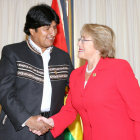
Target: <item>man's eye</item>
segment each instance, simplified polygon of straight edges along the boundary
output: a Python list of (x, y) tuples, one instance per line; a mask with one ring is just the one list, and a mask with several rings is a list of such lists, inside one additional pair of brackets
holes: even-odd
[(57, 26), (52, 27), (55, 29), (57, 29)]
[(45, 30), (49, 30), (50, 28), (51, 27), (46, 27)]
[(45, 30), (49, 30), (50, 27), (48, 26), (46, 26), (42, 29)]

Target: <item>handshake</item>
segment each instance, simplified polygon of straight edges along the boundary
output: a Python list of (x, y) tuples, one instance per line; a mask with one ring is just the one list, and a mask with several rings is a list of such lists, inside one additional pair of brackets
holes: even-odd
[(36, 116), (32, 116), (26, 121), (25, 125), (28, 126), (30, 131), (35, 134), (39, 136), (44, 134), (54, 127), (54, 122), (52, 118), (46, 118), (42, 116), (38, 115)]

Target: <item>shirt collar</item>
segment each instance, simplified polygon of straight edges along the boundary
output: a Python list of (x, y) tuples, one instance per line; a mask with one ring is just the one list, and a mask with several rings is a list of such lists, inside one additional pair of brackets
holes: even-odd
[(31, 49), (32, 50), (37, 53), (41, 55), (46, 52), (52, 53), (50, 52), (52, 52), (52, 48), (54, 47), (50, 47), (46, 49), (42, 54), (42, 52), (41, 48), (32, 41), (30, 35), (28, 39), (29, 46)]

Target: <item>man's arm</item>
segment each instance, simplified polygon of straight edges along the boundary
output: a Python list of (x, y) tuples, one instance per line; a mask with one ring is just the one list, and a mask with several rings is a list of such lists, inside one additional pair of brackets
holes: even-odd
[(28, 111), (20, 100), (21, 99), (17, 98), (16, 87), (16, 80), (17, 68), (15, 56), (13, 55), (12, 48), (4, 47), (3, 51), (2, 52), (2, 57), (0, 61), (0, 103), (2, 106), (2, 108), (7, 115), (16, 130), (16, 131), (22, 129), (22, 125), (27, 119), (26, 125), (31, 129), (38, 129), (36, 130), (42, 129), (49, 126), (44, 123), (38, 123), (37, 120), (39, 116), (33, 116)]

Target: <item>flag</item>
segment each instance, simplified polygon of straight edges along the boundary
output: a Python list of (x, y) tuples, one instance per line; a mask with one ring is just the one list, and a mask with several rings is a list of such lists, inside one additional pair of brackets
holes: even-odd
[[(68, 127), (64, 132), (64, 140), (83, 140), (82, 124), (82, 123), (79, 115), (80, 114), (78, 114), (75, 121), (70, 125)], [(65, 104), (67, 97), (67, 95), (64, 100), (64, 104)]]
[[(55, 38), (54, 46), (55, 46), (69, 53), (71, 57), (73, 63), (74, 65), (74, 56), (72, 51), (75, 50), (71, 47), (73, 47), (73, 29), (72, 20), (73, 14), (71, 14), (72, 12), (72, 4), (73, 0), (71, 0), (67, 1), (69, 11), (68, 18), (67, 18), (66, 9), (66, 5), (65, 0), (52, 0), (52, 7), (58, 15), (60, 19), (60, 23), (57, 27), (58, 32)], [(77, 115), (76, 120), (65, 130), (64, 135), (64, 140), (81, 140), (83, 139), (82, 128), (81, 120), (79, 115)], [(62, 20), (61, 16), (62, 17), (63, 15), (63, 20)], [(69, 25), (68, 23), (67, 19), (68, 20), (69, 20)], [(61, 9), (60, 7), (61, 5)], [(66, 98), (65, 99), (66, 101)], [(65, 104), (65, 101), (64, 102)]]
[(69, 53), (71, 57), (73, 63), (74, 65), (74, 27), (73, 22), (74, 24), (73, 18), (74, 20), (73, 15), (73, 0), (67, 0), (68, 5), (67, 3), (68, 7), (68, 23), (69, 37)]
[(55, 46), (65, 51), (66, 52), (68, 52), (66, 41), (63, 27), (62, 20), (60, 14), (59, 7), (57, 1), (58, 0), (53, 0), (52, 2), (52, 6), (51, 6), (55, 11), (59, 17), (60, 21), (60, 22), (57, 26), (57, 34), (55, 38), (54, 45)]

